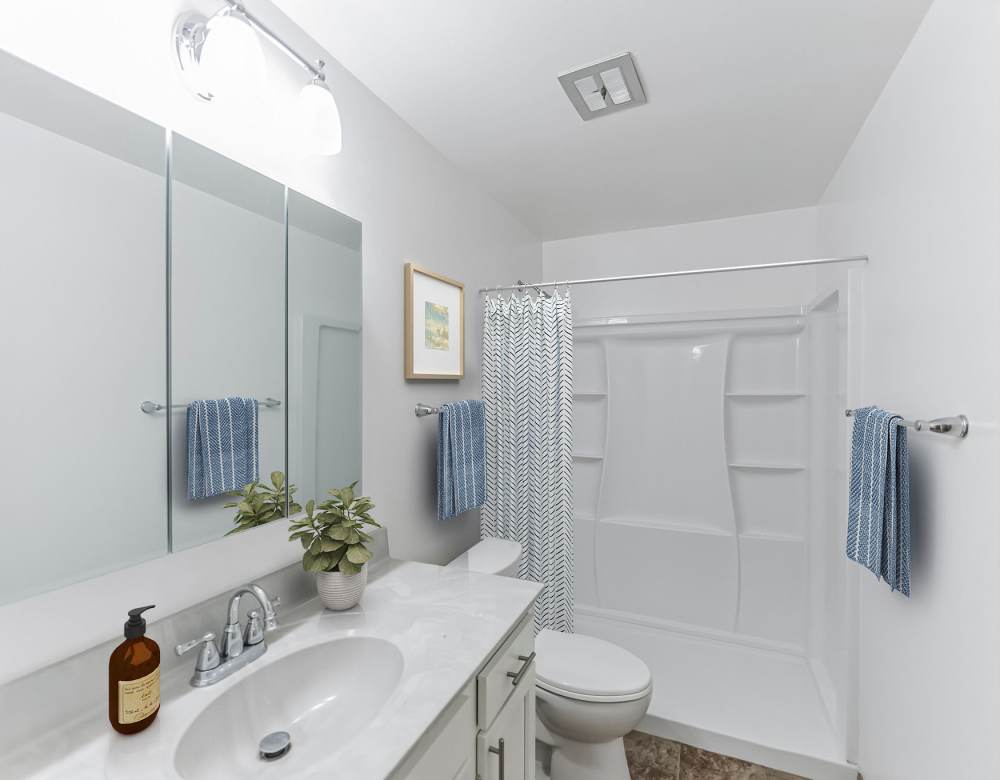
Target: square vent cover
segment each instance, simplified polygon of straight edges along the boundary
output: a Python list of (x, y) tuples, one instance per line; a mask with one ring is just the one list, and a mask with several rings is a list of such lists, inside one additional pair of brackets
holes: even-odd
[(571, 102), (584, 120), (589, 120), (646, 103), (646, 97), (638, 76), (631, 53), (626, 53), (613, 58), (562, 74), (558, 78)]

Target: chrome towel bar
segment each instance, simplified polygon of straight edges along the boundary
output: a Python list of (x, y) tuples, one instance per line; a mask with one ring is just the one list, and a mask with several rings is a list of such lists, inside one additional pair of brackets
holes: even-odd
[(440, 410), (438, 407), (433, 407), (423, 403), (417, 403), (414, 412), (416, 417), (423, 417), (431, 415), (439, 414)]
[[(951, 417), (945, 417), (928, 420), (911, 420), (899, 419), (896, 424), (918, 431), (927, 431), (959, 438), (967, 437), (969, 430), (969, 420), (964, 414)], [(855, 410), (849, 409), (844, 411), (847, 417), (852, 417)]]
[[(151, 414), (166, 409), (165, 405), (155, 402), (147, 400), (140, 404), (141, 411), (147, 414)], [(261, 401), (257, 401), (258, 405), (262, 405), (269, 408), (278, 407), (282, 401), (269, 397)], [(172, 404), (170, 408), (187, 408), (187, 404)]]

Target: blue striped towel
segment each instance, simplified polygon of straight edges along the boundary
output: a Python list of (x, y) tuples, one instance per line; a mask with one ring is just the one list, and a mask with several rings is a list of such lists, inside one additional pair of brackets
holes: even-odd
[(258, 405), (256, 399), (244, 397), (231, 397), (222, 399), (194, 401), (187, 406), (187, 497), (193, 501), (241, 489), (245, 485), (259, 480), (258, 427)]
[(480, 399), (446, 404), (440, 407), (438, 435), (438, 519), (447, 519), (482, 505), (485, 500), (485, 404)]
[(865, 407), (855, 411), (852, 443), (851, 474), (847, 542), (847, 556), (867, 568), (890, 585), (891, 589), (910, 596), (910, 548), (909, 466), (906, 429), (898, 425), (899, 416), (875, 407)]

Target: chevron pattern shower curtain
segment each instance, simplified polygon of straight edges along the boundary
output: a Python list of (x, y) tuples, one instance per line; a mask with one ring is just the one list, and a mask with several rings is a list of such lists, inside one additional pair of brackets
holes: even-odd
[(524, 551), (518, 577), (546, 584), (536, 604), (536, 630), (544, 628), (567, 632), (573, 631), (574, 595), (573, 496), (572, 472), (573, 340), (570, 296), (557, 293), (550, 297), (514, 294), (507, 299), (488, 296), (484, 303), (482, 394), (486, 409), (486, 502), (481, 513), (481, 535), (518, 541)]

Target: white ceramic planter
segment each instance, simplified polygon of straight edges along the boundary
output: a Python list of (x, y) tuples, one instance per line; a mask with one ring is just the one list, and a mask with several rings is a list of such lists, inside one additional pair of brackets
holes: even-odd
[(349, 609), (357, 604), (360, 600), (366, 585), (368, 566), (366, 562), (359, 573), (352, 575), (345, 575), (339, 572), (317, 572), (317, 588), (320, 599), (326, 608), (337, 611)]

